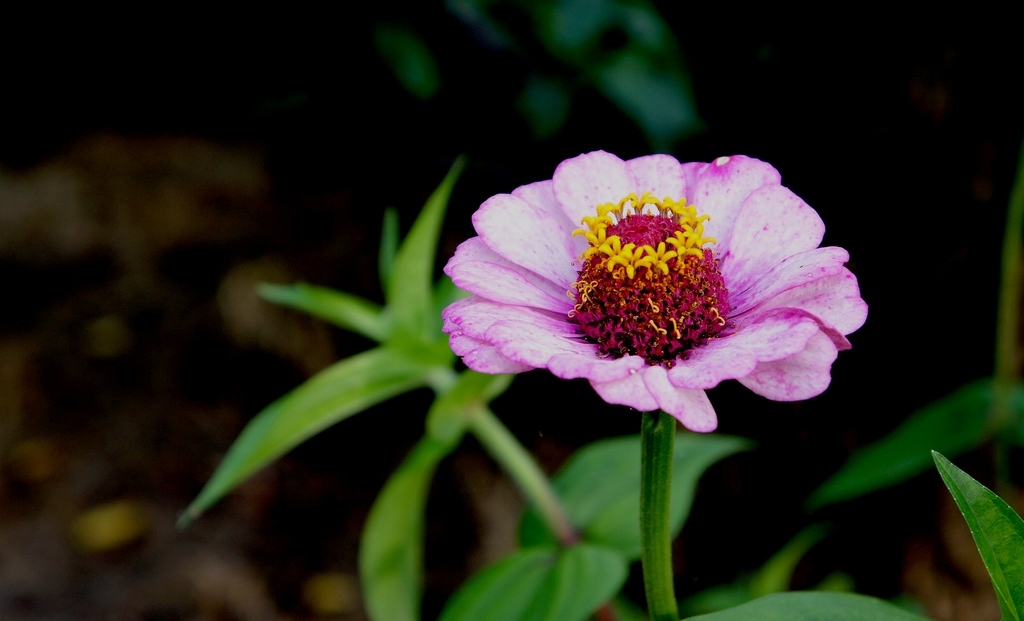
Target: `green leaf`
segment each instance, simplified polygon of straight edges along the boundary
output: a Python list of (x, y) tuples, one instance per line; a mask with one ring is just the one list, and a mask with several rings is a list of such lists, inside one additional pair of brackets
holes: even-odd
[(445, 179), (429, 198), (396, 255), (386, 292), (386, 296), (395, 331), (406, 333), (415, 340), (439, 340), (440, 334), (433, 328), (436, 321), (433, 316), (432, 279), (438, 239), (443, 218), (449, 197), (455, 182), (464, 166), (464, 159), (460, 157), (453, 164)]
[[(585, 541), (615, 548), (631, 560), (640, 556), (639, 499), (640, 477), (640, 436), (629, 436), (596, 442), (578, 451), (554, 478), (552, 482), (572, 522), (580, 531)], [(679, 532), (689, 513), (698, 479), (709, 466), (727, 456), (749, 448), (750, 444), (744, 439), (721, 435), (701, 435), (685, 433), (677, 436), (674, 453), (670, 521), (673, 537)], [(553, 542), (553, 538), (534, 510), (530, 509), (524, 516), (519, 535), (524, 546)]]
[(379, 347), (338, 362), (319, 373), (257, 414), (241, 432), (204, 488), (179, 519), (179, 528), (185, 526), (246, 478), (304, 440), (327, 427), (369, 407), (424, 384), (425, 378), (431, 369), (411, 362), (390, 348)]
[(808, 501), (809, 506), (815, 508), (853, 498), (875, 490), (896, 484), (931, 468), (931, 450), (937, 450), (945, 454), (956, 455), (977, 446), (983, 435), (985, 420), (992, 395), (991, 379), (984, 379), (969, 384), (913, 413), (904, 423), (883, 439), (857, 451), (843, 467), (816, 490)]
[(434, 471), (439, 461), (449, 454), (456, 444), (425, 436), (420, 441), (385, 485), (375, 502), (367, 519), (360, 545), (359, 564), (364, 601), (369, 616), (376, 621), (417, 621), (419, 613), (423, 576), (424, 515), (427, 494)]
[(428, 413), (426, 425), (429, 435), (445, 442), (454, 443), (458, 442), (468, 425), (470, 418), (478, 412), (480, 408), (505, 391), (513, 379), (513, 375), (488, 375), (469, 370), (460, 374), (457, 382), (448, 392), (437, 398)]
[(389, 330), (386, 319), (379, 306), (357, 296), (327, 288), (303, 283), (287, 286), (264, 283), (259, 286), (259, 294), (268, 301), (300, 310), (343, 328), (357, 333), (379, 342), (387, 339)]
[(710, 614), (687, 618), (696, 621), (900, 621), (927, 621), (927, 619), (901, 609), (881, 600), (860, 595), (825, 592), (792, 592), (770, 595), (736, 607)]
[(534, 139), (541, 139), (546, 138), (558, 132), (564, 124), (568, 116), (571, 102), (571, 93), (561, 81), (546, 78), (531, 73), (516, 103), (517, 107), (529, 123)]
[(484, 618), (490, 621), (583, 621), (618, 592), (627, 577), (628, 561), (612, 549), (583, 544), (564, 550), (553, 547), (531, 548), (519, 551), (472, 577), (450, 600), (440, 616), (440, 621), (477, 621)]
[(432, 98), (440, 88), (440, 73), (435, 60), (428, 47), (416, 33), (404, 27), (389, 25), (376, 27), (374, 34), (374, 40), (379, 52), (388, 64), (398, 81), (404, 88), (418, 99), (425, 100)]
[(937, 452), (932, 451), (934, 462), (942, 478), (967, 522), (992, 581), (998, 600), (1005, 621), (1021, 621), (1024, 617), (1024, 521), (998, 496), (958, 468)]
[(397, 210), (390, 207), (385, 209), (382, 225), (381, 243), (378, 262), (380, 282), (383, 289), (388, 290), (390, 278), (399, 244), (399, 226)]

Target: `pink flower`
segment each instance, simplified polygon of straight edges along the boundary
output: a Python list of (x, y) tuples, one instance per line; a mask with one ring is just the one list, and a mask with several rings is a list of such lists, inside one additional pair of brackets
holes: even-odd
[(451, 305), (442, 313), (452, 349), (472, 369), (485, 373), (514, 373), (545, 367), (561, 379), (586, 378), (605, 401), (647, 411), (662, 409), (696, 432), (716, 429), (717, 418), (705, 390), (734, 378), (759, 395), (778, 401), (802, 400), (820, 394), (829, 385), (831, 365), (840, 350), (851, 348), (845, 336), (863, 325), (867, 311), (855, 278), (844, 266), (849, 254), (840, 247), (819, 247), (825, 227), (815, 211), (781, 184), (780, 174), (767, 163), (743, 156), (721, 157), (711, 163), (680, 163), (668, 155), (653, 155), (626, 161), (600, 150), (561, 162), (551, 180), (532, 183), (486, 200), (472, 218), (478, 236), (461, 244), (444, 270), (458, 286), (474, 295)]

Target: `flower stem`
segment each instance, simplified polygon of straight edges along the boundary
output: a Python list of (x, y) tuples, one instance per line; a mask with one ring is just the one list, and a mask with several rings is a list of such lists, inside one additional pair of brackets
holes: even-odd
[(523, 494), (537, 509), (562, 546), (568, 547), (580, 541), (578, 535), (548, 479), (531, 455), (518, 441), (498, 418), (484, 406), (470, 419), (470, 430), (492, 456), (515, 482)]
[(651, 621), (677, 621), (679, 617), (674, 591), (671, 554), (670, 513), (671, 478), (675, 435), (675, 418), (663, 412), (648, 412), (643, 415), (641, 434), (641, 465), (640, 514), (643, 576)]

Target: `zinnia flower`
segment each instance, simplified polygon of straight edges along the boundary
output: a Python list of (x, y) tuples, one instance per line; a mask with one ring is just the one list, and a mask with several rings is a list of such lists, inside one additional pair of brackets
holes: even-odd
[(444, 269), (457, 286), (475, 295), (450, 305), (443, 314), (452, 349), (472, 369), (485, 373), (515, 373), (543, 367), (562, 379), (586, 378), (605, 401), (647, 411), (663, 409), (694, 431), (712, 431), (718, 422), (705, 390), (733, 378), (759, 395), (778, 401), (802, 400), (820, 394), (830, 383), (830, 369), (838, 351), (851, 348), (845, 336), (863, 325), (867, 311), (855, 278), (844, 266), (849, 254), (840, 247), (819, 247), (825, 228), (816, 212), (782, 184), (779, 173), (767, 163), (743, 156), (721, 157), (711, 163), (680, 163), (668, 155), (653, 155), (625, 161), (600, 150), (561, 162), (552, 179), (527, 185), (486, 200), (472, 217), (477, 236), (461, 244)]

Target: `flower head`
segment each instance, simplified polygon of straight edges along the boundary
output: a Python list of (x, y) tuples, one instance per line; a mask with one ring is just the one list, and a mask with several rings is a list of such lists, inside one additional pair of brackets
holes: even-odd
[(561, 162), (551, 180), (530, 184), (488, 199), (472, 217), (478, 236), (461, 244), (444, 270), (458, 286), (474, 295), (444, 309), (444, 328), (453, 349), (471, 369), (486, 373), (512, 373), (544, 367), (562, 379), (586, 378), (605, 401), (647, 411), (661, 408), (695, 431), (712, 431), (718, 423), (705, 391), (726, 379), (736, 379), (756, 393), (780, 401), (801, 400), (820, 394), (830, 383), (830, 368), (839, 350), (851, 348), (845, 336), (862, 325), (868, 312), (854, 277), (844, 266), (849, 254), (837, 247), (818, 248), (825, 227), (815, 211), (781, 184), (779, 173), (768, 164), (745, 156), (722, 157), (711, 163), (681, 163), (664, 154), (624, 161), (600, 150)]

